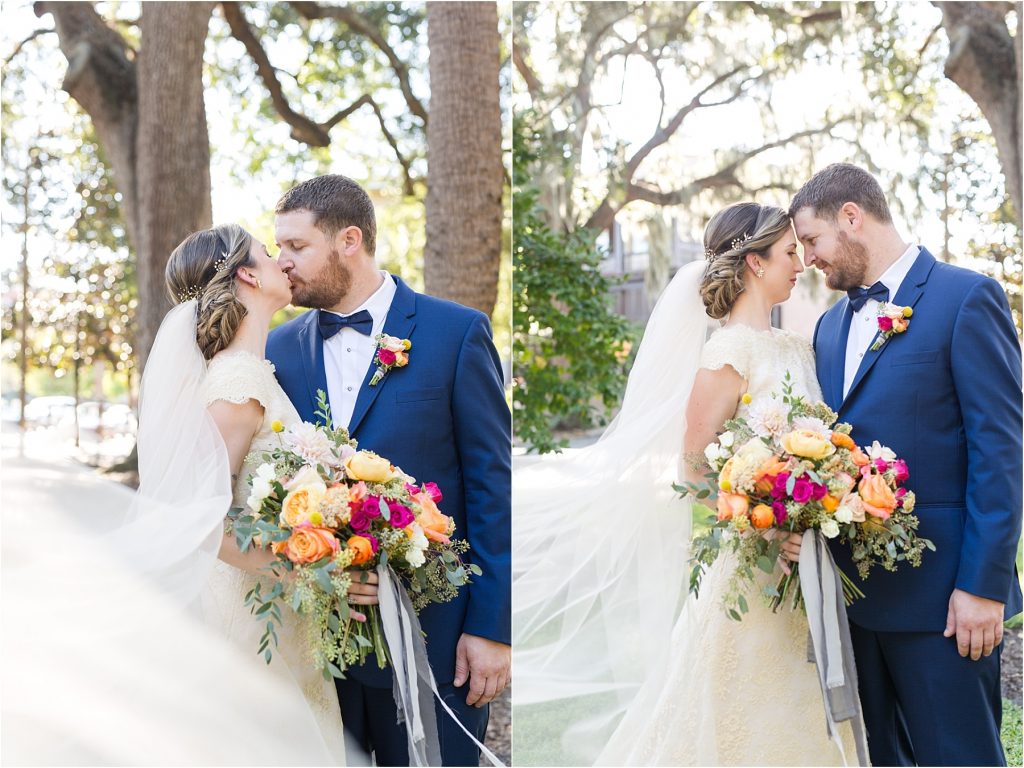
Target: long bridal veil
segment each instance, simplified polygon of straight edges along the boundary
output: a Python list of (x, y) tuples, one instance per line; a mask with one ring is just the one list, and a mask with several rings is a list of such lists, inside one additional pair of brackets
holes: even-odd
[(139, 422), (140, 490), (135, 494), (115, 485), (51, 471), (44, 465), (30, 466), (3, 490), (3, 763), (28, 765), (273, 764), (330, 764), (332, 759), (302, 691), (262, 672), (263, 658), (238, 651), (213, 627), (204, 624), (200, 602), (214, 566), (231, 497), (230, 464), (223, 441), (206, 409), (202, 391), (207, 365), (196, 345), (195, 300), (172, 308), (162, 324), (145, 369)]
[(645, 681), (664, 667), (672, 627), (686, 596), (687, 546), (691, 525), (689, 505), (679, 500), (670, 485), (681, 477), (685, 411), (705, 339), (708, 320), (698, 290), (706, 264), (699, 260), (680, 269), (658, 300), (639, 347), (619, 414), (594, 445), (556, 455), (524, 459), (513, 474), (513, 532), (515, 544), (513, 587), (513, 652), (515, 676), (515, 748), (529, 763), (533, 753), (545, 764), (592, 764)]

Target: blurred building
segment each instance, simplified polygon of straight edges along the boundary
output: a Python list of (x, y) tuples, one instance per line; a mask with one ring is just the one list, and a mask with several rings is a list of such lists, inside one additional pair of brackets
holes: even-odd
[[(638, 325), (645, 325), (660, 294), (679, 268), (690, 262), (704, 258), (703, 245), (683, 234), (688, 230), (680, 216), (665, 209), (654, 216), (640, 220), (617, 220), (597, 241), (607, 255), (601, 265), (603, 274), (621, 281), (612, 287), (613, 306), (616, 311)], [(840, 295), (826, 288), (818, 272), (811, 268), (803, 273), (792, 296), (785, 304), (776, 306), (772, 314), (772, 325), (811, 337), (818, 318)]]

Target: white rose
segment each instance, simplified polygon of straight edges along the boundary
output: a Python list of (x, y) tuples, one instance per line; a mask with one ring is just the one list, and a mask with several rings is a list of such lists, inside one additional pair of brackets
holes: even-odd
[(313, 489), (321, 495), (326, 494), (326, 485), (320, 475), (316, 468), (310, 465), (304, 465), (292, 478), (288, 483), (284, 486), (286, 490), (291, 491), (302, 489)]
[(247, 501), (247, 506), (254, 511), (258, 511), (265, 499), (269, 496), (272, 491), (272, 482), (275, 478), (274, 466), (265, 462), (255, 472), (252, 479), (252, 488)]
[(725, 448), (729, 448), (733, 446), (735, 438), (734, 434), (730, 431), (726, 431), (720, 435), (718, 439), (718, 443)]
[(408, 527), (412, 534), (410, 540), (410, 546), (406, 553), (406, 561), (414, 568), (419, 568), (425, 564), (425, 551), (429, 546), (429, 542), (426, 537), (421, 526), (417, 523), (413, 523)]
[(722, 457), (719, 447), (717, 443), (710, 443), (704, 450), (704, 455), (710, 466), (715, 467)]
[(838, 523), (834, 519), (830, 519), (823, 522), (820, 528), (823, 535), (827, 538), (834, 538), (839, 535), (840, 531)]
[(847, 506), (840, 506), (835, 512), (833, 517), (838, 523), (847, 524), (853, 521), (853, 511)]
[(868, 454), (871, 459), (878, 459), (880, 458), (887, 462), (891, 462), (896, 459), (896, 455), (892, 450), (887, 447), (883, 446), (876, 440), (868, 450)]

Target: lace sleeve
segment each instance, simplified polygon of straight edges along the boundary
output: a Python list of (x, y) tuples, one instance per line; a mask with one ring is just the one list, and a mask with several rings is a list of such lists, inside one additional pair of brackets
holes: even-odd
[(265, 409), (270, 406), (272, 397), (273, 365), (268, 361), (260, 359), (247, 353), (222, 354), (211, 361), (205, 384), (205, 401), (207, 405), (219, 400), (240, 404), (252, 399), (258, 401)]
[(709, 370), (718, 370), (729, 364), (745, 379), (749, 378), (750, 370), (750, 340), (746, 334), (741, 332), (737, 329), (721, 329), (714, 332), (705, 344), (701, 357), (700, 367)]

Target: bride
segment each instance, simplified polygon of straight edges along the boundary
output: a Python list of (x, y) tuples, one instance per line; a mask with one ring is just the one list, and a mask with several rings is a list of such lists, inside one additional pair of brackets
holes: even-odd
[[(788, 299), (802, 268), (790, 219), (782, 209), (740, 202), (721, 211), (708, 223), (704, 239), (706, 260), (683, 266), (663, 293), (646, 328), (618, 415), (595, 445), (545, 458), (527, 458), (514, 474), (514, 660), (517, 676), (515, 744), (518, 764), (695, 765), (836, 765), (858, 758), (851, 727), (844, 722), (833, 740), (829, 738), (817, 671), (807, 660), (807, 622), (801, 613), (783, 610), (775, 614), (754, 599), (741, 623), (727, 618), (720, 602), (729, 577), (727, 557), (719, 558), (705, 577), (699, 599), (686, 597), (691, 510), (670, 488), (682, 475), (697, 481), (707, 471), (702, 450), (724, 430), (724, 423), (747, 408), (741, 398), (779, 391), (787, 371), (792, 375), (794, 394), (821, 400), (810, 344), (800, 336), (770, 327), (771, 307)], [(784, 542), (784, 558), (798, 559), (798, 535)], [(706, 341), (708, 318), (725, 321)]]
[[(75, 509), (50, 509), (59, 524), (47, 526), (46, 565), (24, 555), (40, 551), (35, 524), (12, 516), (4, 520), (4, 583), (20, 585), (4, 592), (4, 762), (21, 764), (346, 764), (346, 751), (335, 685), (314, 668), (306, 653), (303, 620), (286, 610), (271, 664), (256, 653), (263, 626), (244, 606), (244, 596), (273, 558), (266, 550), (239, 551), (232, 535), (225, 533), (225, 516), (230, 506), (244, 506), (249, 493), (247, 453), (271, 447), (274, 421), (294, 425), (300, 418), (278, 384), (263, 354), (272, 314), (290, 302), (290, 283), (264, 246), (235, 224), (190, 234), (172, 253), (165, 271), (168, 289), (176, 303), (161, 324), (143, 376), (138, 440), (140, 489), (133, 497), (109, 488), (76, 498)], [(354, 583), (350, 602), (376, 603), (375, 585)]]

